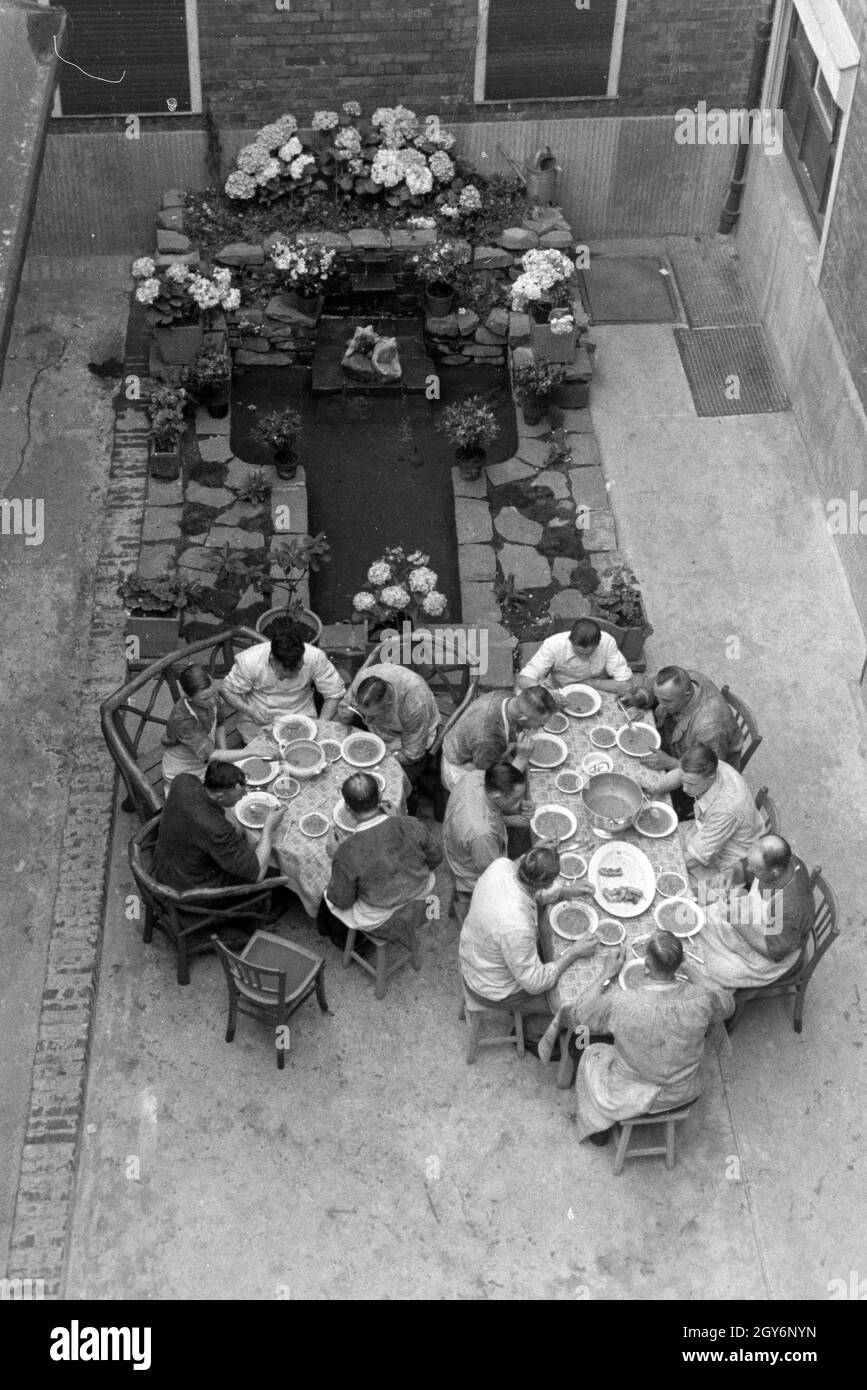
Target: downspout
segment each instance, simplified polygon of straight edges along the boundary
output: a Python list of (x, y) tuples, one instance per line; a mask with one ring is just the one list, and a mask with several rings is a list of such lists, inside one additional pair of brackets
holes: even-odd
[[(717, 233), (725, 235), (732, 233), (740, 215), (742, 195), (745, 184), (745, 172), (749, 149), (749, 128), (741, 130), (741, 139), (737, 149), (734, 168), (725, 205), (721, 212)], [(761, 98), (771, 34), (773, 26), (773, 5), (770, 18), (756, 23), (752, 61), (746, 101), (746, 110), (756, 109)]]

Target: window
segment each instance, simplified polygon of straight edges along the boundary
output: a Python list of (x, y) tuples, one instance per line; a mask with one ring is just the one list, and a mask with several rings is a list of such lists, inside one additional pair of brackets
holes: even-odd
[(543, 7), (525, 0), (480, 0), (475, 99), (478, 103), (505, 101), (542, 101), (556, 99), (595, 99), (616, 96), (627, 4), (627, 0), (590, 0), (586, 8), (579, 8), (575, 0), (546, 0)]
[(168, 115), (173, 112), (185, 114), (202, 109), (198, 65), (197, 0), (61, 0), (67, 15), (67, 36), (61, 52), (67, 61), (58, 65), (59, 85), (54, 114), (63, 116)]
[(843, 113), (834, 100), (797, 13), (793, 11), (786, 47), (780, 103), (784, 116), (784, 146), (815, 224), (820, 229), (825, 214), (838, 147), (838, 141)]

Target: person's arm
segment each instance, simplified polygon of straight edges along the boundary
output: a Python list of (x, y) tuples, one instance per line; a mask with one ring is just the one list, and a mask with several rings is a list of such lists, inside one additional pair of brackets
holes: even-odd
[(269, 811), (263, 825), (262, 832), (255, 850), (259, 870), (258, 878), (259, 882), (265, 877), (270, 861), (274, 837), (285, 812), (285, 808), (281, 806)]
[(684, 850), (687, 865), (698, 864), (706, 867), (722, 847), (734, 833), (738, 824), (737, 818), (729, 812), (721, 810), (707, 816), (687, 840)]
[(427, 750), (430, 725), (430, 716), (427, 698), (427, 687), (419, 691), (410, 689), (406, 692), (400, 704), (399, 716), (401, 729), (401, 745), (394, 755), (402, 765), (416, 762), (422, 758)]
[(353, 906), (358, 896), (358, 877), (352, 866), (348, 840), (339, 846), (332, 861), (331, 875), (326, 892), (327, 899), (336, 907), (345, 910)]
[(200, 762), (206, 763), (214, 751), (215, 743), (209, 734), (204, 731), (196, 718), (184, 709), (173, 710), (169, 723), (170, 735), (167, 728), (167, 736), (173, 735), (181, 745), (189, 749)]
[(315, 653), (311, 667), (311, 674), (314, 686), (324, 700), (320, 717), (323, 721), (336, 719), (341, 699), (345, 692), (344, 682), (330, 660), (319, 649), (313, 649)]
[(605, 665), (604, 671), (598, 675), (584, 678), (583, 683), (590, 685), (600, 691), (623, 696), (631, 692), (633, 684), (633, 673), (618, 647), (614, 638), (604, 632), (601, 640), (604, 645)]
[(470, 846), (470, 856), (474, 868), (479, 876), (497, 859), (502, 856), (502, 850), (498, 838), (494, 832), (490, 832), (475, 837)]
[(427, 866), (430, 870), (434, 870), (443, 861), (443, 850), (426, 825), (419, 821), (410, 821), (420, 832), (420, 847)]
[(531, 659), (522, 669), (516, 678), (515, 687), (516, 693), (533, 686), (547, 684), (547, 679), (555, 663), (556, 654), (552, 638), (544, 640)]
[(355, 693), (356, 681), (344, 692), (337, 709), (336, 717), (338, 721), (346, 725), (351, 725), (359, 713), (355, 706)]
[(226, 703), (235, 711), (248, 718), (258, 722), (256, 711), (250, 696), (254, 689), (254, 679), (243, 663), (240, 654), (223, 682), (221, 694)]
[[(542, 994), (551, 988), (575, 961), (588, 953), (587, 943), (576, 943), (569, 947), (557, 961), (544, 964), (538, 954), (536, 933), (529, 924), (523, 929), (519, 927), (500, 936), (500, 944), (506, 962), (518, 985), (528, 993), (535, 995)], [(595, 949), (595, 943), (590, 943), (590, 950)]]
[[(227, 819), (221, 817), (222, 823), (214, 829), (207, 847), (208, 852), (213, 860), (226, 872), (236, 877), (251, 883), (258, 881), (264, 873), (259, 853), (261, 842), (255, 849), (238, 827)], [(270, 842), (268, 848), (270, 855)]]

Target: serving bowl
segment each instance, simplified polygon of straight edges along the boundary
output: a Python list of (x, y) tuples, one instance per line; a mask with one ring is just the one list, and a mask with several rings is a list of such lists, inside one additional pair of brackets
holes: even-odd
[(297, 779), (309, 779), (315, 777), (324, 770), (326, 763), (326, 756), (320, 745), (312, 739), (297, 739), (285, 745), (282, 749), (283, 761), (288, 772)]
[(581, 794), (582, 803), (593, 828), (608, 834), (615, 835), (631, 827), (645, 800), (643, 791), (635, 781), (624, 774), (605, 772), (590, 777)]

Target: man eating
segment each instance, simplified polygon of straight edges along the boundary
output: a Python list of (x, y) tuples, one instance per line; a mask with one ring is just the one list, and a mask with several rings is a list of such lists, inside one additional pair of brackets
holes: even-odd
[(442, 752), (442, 782), (447, 791), (452, 791), (462, 777), (473, 770), (484, 770), (496, 762), (506, 759), (523, 772), (527, 767), (533, 747), (533, 734), (540, 729), (556, 711), (557, 705), (552, 693), (541, 686), (533, 686), (514, 695), (494, 691), (479, 698), (472, 703), (445, 736)]
[(717, 876), (729, 874), (762, 838), (764, 825), (749, 788), (740, 773), (719, 759), (713, 749), (701, 742), (690, 748), (680, 759), (683, 792), (695, 800), (695, 823), (693, 828), (680, 827), (686, 864), (694, 884), (707, 882)]
[(282, 716), (293, 714), (317, 715), (312, 692), (318, 691), (323, 700), (321, 719), (334, 719), (345, 688), (342, 679), (328, 658), (317, 647), (306, 643), (292, 629), (280, 628), (272, 638), (239, 653), (222, 686), (223, 697), (241, 716), (238, 727), (242, 737), (249, 742)]
[(632, 672), (617, 646), (615, 639), (590, 618), (578, 619), (569, 631), (555, 634), (545, 639), (528, 663), (523, 667), (516, 680), (517, 692), (539, 684), (552, 689), (559, 701), (558, 690), (569, 684), (582, 683), (603, 691), (620, 694), (631, 690)]
[(239, 828), (225, 817), (225, 810), (237, 804), (245, 792), (245, 778), (240, 768), (228, 762), (210, 762), (202, 780), (192, 773), (180, 773), (172, 782), (161, 818), (155, 850), (154, 872), (159, 883), (180, 891), (230, 886), (263, 880), (267, 872), (274, 833), (283, 815), (283, 807), (268, 810), (257, 845), (253, 847)]
[(359, 716), (369, 730), (379, 736), (401, 765), (410, 783), (414, 785), (425, 768), (428, 751), (436, 740), (441, 716), (434, 696), (426, 681), (415, 671), (394, 662), (374, 665), (361, 671), (338, 706), (337, 717), (345, 724), (351, 724), (355, 716)]
[(522, 770), (502, 760), (483, 771), (473, 770), (460, 780), (448, 801), (443, 826), (443, 845), (447, 862), (455, 882), (455, 913), (460, 923), (464, 920), (475, 885), (482, 874), (496, 859), (508, 856), (509, 821), (518, 822), (519, 812), (526, 793), (526, 777)]

